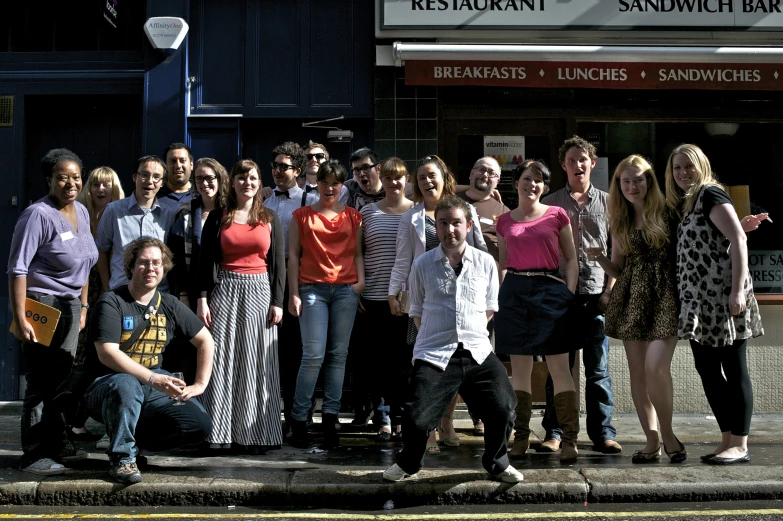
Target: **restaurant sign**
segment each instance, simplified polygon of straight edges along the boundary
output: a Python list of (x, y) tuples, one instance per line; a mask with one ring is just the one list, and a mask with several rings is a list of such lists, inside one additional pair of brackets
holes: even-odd
[(405, 64), (405, 80), (407, 85), (529, 87), (538, 88), (602, 88), (625, 89), (685, 89), (718, 90), (783, 90), (783, 64), (755, 64), (621, 63), (559, 62), (421, 61), (408, 60)]
[(783, 2), (778, 0), (501, 0), (382, 0), (381, 29), (486, 29), (523, 29), (536, 30), (549, 29), (610, 30), (639, 28), (713, 30), (749, 29), (778, 30), (783, 29)]

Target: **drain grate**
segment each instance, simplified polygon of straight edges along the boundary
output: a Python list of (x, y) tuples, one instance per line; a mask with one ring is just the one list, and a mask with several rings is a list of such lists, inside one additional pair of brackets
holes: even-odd
[(0, 96), (0, 127), (9, 127), (13, 125), (13, 116), (14, 96)]

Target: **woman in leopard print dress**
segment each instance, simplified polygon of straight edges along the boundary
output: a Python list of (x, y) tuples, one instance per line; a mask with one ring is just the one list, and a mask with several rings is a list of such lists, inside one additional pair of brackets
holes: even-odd
[(716, 449), (701, 458), (711, 464), (730, 464), (750, 461), (747, 442), (753, 405), (752, 387), (747, 367), (746, 352), (747, 339), (763, 335), (763, 330), (748, 268), (746, 236), (729, 197), (714, 177), (709, 161), (702, 151), (694, 145), (681, 145), (673, 151), (668, 161), (666, 173), (667, 203), (670, 209), (682, 216), (677, 241), (677, 278), (681, 307), (678, 330), (679, 338), (690, 340), (696, 368), (701, 377), (705, 393), (722, 433), (722, 441)]
[(610, 296), (606, 312), (606, 335), (623, 340), (629, 366), (632, 396), (639, 420), (647, 439), (646, 446), (631, 457), (634, 464), (660, 461), (662, 444), (672, 463), (684, 462), (688, 455), (672, 430), (673, 398), (671, 364), (677, 339), (678, 306), (675, 279), (674, 241), (670, 237), (665, 200), (650, 164), (642, 156), (632, 155), (620, 162), (613, 176), (609, 190), (609, 209), (613, 248), (611, 260), (601, 253), (592, 255), (609, 275), (617, 279)]

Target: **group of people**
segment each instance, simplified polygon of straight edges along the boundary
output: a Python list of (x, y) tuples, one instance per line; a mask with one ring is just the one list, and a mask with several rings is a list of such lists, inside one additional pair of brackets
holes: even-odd
[[(291, 445), (307, 448), (317, 379), (323, 375), (323, 446), (338, 447), (342, 392), (347, 366), (354, 390), (355, 424), (365, 425), (372, 416), (379, 441), (402, 438), (404, 449), (383, 477), (397, 482), (417, 473), (426, 455), (460, 443), (452, 421), (458, 393), (468, 405), (476, 432), (485, 435), (484, 466), (492, 477), (511, 483), (523, 480), (508, 459), (523, 456), (530, 446), (531, 373), (535, 356), (545, 356), (550, 375), (542, 451), (559, 451), (562, 462), (576, 459), (580, 409), (571, 373), (581, 348), (586, 374), (587, 431), (596, 451), (621, 452), (611, 420), (613, 405), (607, 335), (623, 340), (631, 372), (633, 398), (648, 444), (631, 458), (634, 464), (659, 460), (662, 447), (672, 462), (684, 462), (687, 452), (672, 430), (672, 384), (670, 366), (677, 338), (688, 339), (709, 401), (723, 434), (723, 442), (702, 460), (715, 464), (748, 461), (747, 439), (753, 398), (745, 357), (746, 340), (763, 333), (748, 271), (745, 231), (757, 228), (765, 214), (739, 219), (703, 153), (694, 144), (677, 147), (668, 160), (665, 199), (647, 160), (636, 155), (620, 162), (606, 194), (589, 182), (597, 158), (594, 145), (576, 136), (563, 143), (559, 159), (568, 179), (567, 187), (548, 195), (551, 173), (541, 161), (525, 161), (512, 172), (520, 204), (511, 211), (495, 196), (502, 169), (492, 157), (480, 158), (471, 170), (469, 186), (457, 186), (455, 176), (437, 155), (423, 157), (411, 173), (398, 157), (384, 160), (365, 147), (350, 156), (352, 175), (318, 143), (284, 143), (271, 151), (273, 187), (262, 188), (259, 164), (245, 158), (228, 170), (211, 157), (195, 160), (185, 144), (171, 144), (162, 155), (140, 157), (133, 171), (134, 192), (124, 199), (117, 173), (104, 166), (91, 171), (82, 190), (82, 163), (72, 151), (55, 148), (41, 164), (51, 192), (23, 211), (15, 228), (8, 268), (14, 325), (23, 346), (27, 381), (22, 420), (23, 470), (43, 474), (61, 474), (64, 464), (87, 456), (68, 442), (83, 435), (87, 415), (105, 424), (111, 476), (123, 483), (140, 482), (141, 449), (155, 451), (204, 442), (214, 455), (230, 449), (256, 455), (280, 446), (289, 433)], [(75, 367), (86, 375), (82, 412), (67, 427), (55, 401)], [(28, 298), (58, 309), (60, 316), (50, 345), (40, 345), (25, 305)], [(511, 357), (511, 380), (496, 353)]]

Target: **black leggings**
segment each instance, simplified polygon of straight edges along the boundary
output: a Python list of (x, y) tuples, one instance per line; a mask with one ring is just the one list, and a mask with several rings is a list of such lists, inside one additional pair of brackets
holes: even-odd
[(737, 436), (748, 436), (753, 408), (753, 390), (747, 367), (746, 350), (747, 340), (737, 340), (733, 344), (723, 347), (714, 347), (701, 345), (694, 340), (690, 340), (696, 368), (701, 378), (705, 394), (722, 432), (729, 432)]

